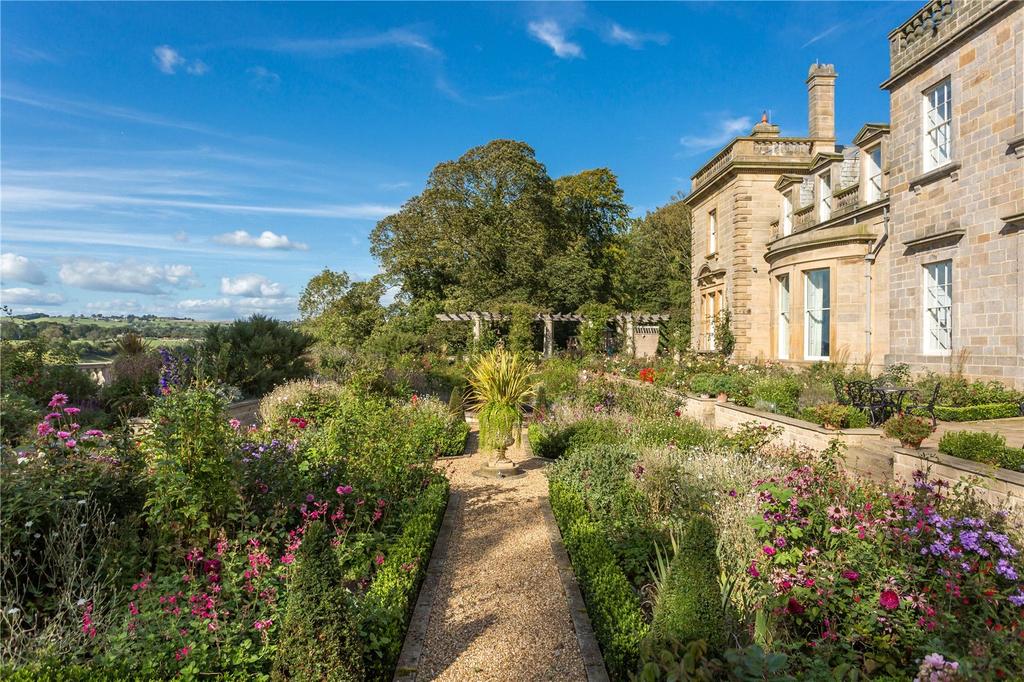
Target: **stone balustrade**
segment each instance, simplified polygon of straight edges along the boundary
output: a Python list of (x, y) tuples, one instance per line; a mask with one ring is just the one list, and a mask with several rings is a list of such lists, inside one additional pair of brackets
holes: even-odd
[(814, 141), (800, 138), (767, 138), (741, 137), (736, 139), (700, 169), (693, 178), (692, 189), (696, 190), (710, 181), (731, 165), (740, 162), (764, 163), (765, 158), (790, 159), (805, 161), (812, 155)]
[(860, 205), (859, 198), (859, 184), (855, 184), (836, 191), (833, 196), (833, 217), (838, 216), (849, 212), (855, 209)]
[(804, 229), (808, 229), (814, 225), (815, 217), (813, 204), (801, 208), (794, 212), (794, 231), (799, 231)]

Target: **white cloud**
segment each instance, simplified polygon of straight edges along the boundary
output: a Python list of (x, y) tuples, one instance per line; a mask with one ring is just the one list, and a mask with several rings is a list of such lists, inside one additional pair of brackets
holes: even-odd
[(270, 91), (274, 90), (280, 85), (281, 79), (278, 74), (262, 66), (254, 66), (246, 70), (251, 77), (250, 81), (253, 87), (259, 90)]
[(185, 63), (185, 59), (173, 48), (168, 45), (161, 45), (153, 49), (154, 56), (154, 60), (159, 70), (164, 73), (170, 75), (174, 74), (177, 68)]
[(279, 298), (286, 293), (283, 285), (270, 281), (267, 277), (257, 274), (245, 274), (234, 278), (230, 277), (221, 277), (220, 293), (227, 295), (256, 297)]
[(190, 240), (188, 234), (183, 230), (179, 230), (174, 236), (174, 241), (181, 243), (186, 243)]
[(550, 47), (558, 58), (576, 58), (583, 57), (583, 50), (579, 45), (568, 40), (561, 25), (554, 19), (543, 20), (530, 22), (528, 26), (529, 33), (537, 39)]
[(323, 39), (284, 39), (276, 41), (271, 47), (274, 51), (317, 54), (330, 54), (351, 52), (388, 47), (402, 47), (415, 49), (434, 55), (442, 54), (426, 37), (415, 31), (405, 28), (394, 28), (379, 33)]
[(397, 211), (395, 207), (369, 203), (330, 205), (300, 206), (272, 206), (159, 198), (147, 196), (128, 196), (99, 192), (83, 192), (40, 187), (10, 186), (5, 184), (2, 188), (4, 208), (7, 212), (36, 212), (46, 210), (76, 210), (109, 206), (145, 206), (163, 208), (197, 209), (228, 213), (244, 213), (298, 215), (310, 217), (361, 219), (379, 219)]
[(5, 304), (17, 304), (40, 305), (46, 306), (55, 305), (59, 305), (65, 302), (65, 298), (61, 294), (45, 292), (37, 289), (16, 287), (14, 288), (6, 288), (0, 289), (0, 300)]
[(662, 45), (666, 44), (670, 38), (665, 34), (658, 33), (654, 34), (643, 33), (626, 28), (612, 21), (607, 34), (607, 38), (609, 42), (625, 45), (633, 49), (642, 49), (646, 43), (651, 42)]
[(141, 307), (138, 301), (125, 299), (113, 299), (105, 301), (91, 301), (85, 304), (86, 309), (94, 311), (115, 314), (125, 312), (132, 312), (140, 310)]
[(11, 253), (4, 253), (0, 258), (0, 279), (20, 281), (32, 284), (44, 284), (47, 278), (44, 272), (27, 258)]
[(752, 127), (752, 119), (746, 116), (741, 117), (725, 118), (719, 121), (716, 130), (703, 136), (684, 136), (680, 138), (680, 143), (690, 154), (719, 147), (740, 135), (749, 133)]
[(189, 62), (175, 49), (166, 44), (155, 47), (153, 51), (153, 57), (158, 70), (167, 75), (174, 75), (180, 67), (184, 66), (187, 73), (191, 75), (201, 76), (209, 71), (209, 67), (202, 60), (196, 59)]
[(836, 24), (815, 35), (803, 44), (801, 48), (805, 48), (813, 44), (818, 42), (839, 30), (842, 26), (842, 24)]
[(218, 243), (227, 245), (260, 248), (264, 249), (309, 250), (307, 244), (290, 240), (286, 235), (280, 235), (268, 230), (264, 231), (258, 236), (249, 234), (246, 230), (237, 230), (232, 232), (215, 236), (213, 240)]
[(176, 311), (190, 315), (209, 315), (221, 318), (231, 318), (243, 316), (255, 313), (262, 313), (289, 316), (294, 316), (297, 304), (297, 298), (245, 297), (237, 298), (222, 297), (209, 299), (185, 299), (177, 302), (171, 307)]
[(191, 266), (178, 264), (160, 265), (130, 262), (115, 262), (83, 259), (62, 265), (59, 272), (60, 280), (65, 284), (91, 290), (153, 294), (164, 293), (168, 287), (186, 287), (197, 283)]

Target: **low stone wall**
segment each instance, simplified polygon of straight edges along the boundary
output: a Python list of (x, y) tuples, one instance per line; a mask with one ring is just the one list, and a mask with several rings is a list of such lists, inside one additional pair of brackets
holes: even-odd
[(256, 424), (260, 422), (258, 411), (260, 399), (249, 399), (229, 404), (226, 409), (226, 413), (229, 419), (237, 419), (245, 425)]
[(893, 474), (896, 479), (908, 482), (913, 480), (913, 473), (919, 470), (928, 471), (930, 478), (943, 480), (953, 485), (959, 482), (965, 483), (975, 490), (979, 496), (998, 508), (1013, 509), (1019, 512), (1024, 512), (1024, 473), (1017, 472), (959, 458), (943, 454), (934, 449), (928, 448), (917, 450), (902, 448), (894, 448)]

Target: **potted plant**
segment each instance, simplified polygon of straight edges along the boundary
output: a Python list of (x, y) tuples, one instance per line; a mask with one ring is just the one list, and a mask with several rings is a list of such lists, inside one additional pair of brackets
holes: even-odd
[(817, 405), (813, 409), (814, 414), (817, 419), (826, 429), (835, 430), (842, 428), (847, 417), (847, 408), (837, 403), (832, 402)]
[(918, 449), (924, 439), (928, 437), (934, 430), (930, 421), (904, 413), (900, 413), (887, 420), (883, 425), (883, 431), (888, 438), (898, 439), (903, 447), (914, 449)]
[(718, 403), (723, 403), (727, 401), (729, 394), (734, 392), (736, 388), (736, 383), (732, 376), (725, 374), (714, 376), (712, 383), (712, 393), (716, 395)]
[(715, 389), (715, 376), (707, 374), (696, 374), (691, 379), (689, 383), (689, 387), (692, 392), (697, 394), (703, 398), (709, 398)]
[(480, 446), (495, 451), (496, 458), (483, 469), (481, 474), (502, 477), (522, 473), (507, 456), (507, 448), (517, 442), (521, 436), (523, 417), (527, 404), (536, 391), (534, 367), (515, 354), (499, 348), (482, 355), (470, 369), (470, 386), (469, 403), (477, 411), (480, 433)]

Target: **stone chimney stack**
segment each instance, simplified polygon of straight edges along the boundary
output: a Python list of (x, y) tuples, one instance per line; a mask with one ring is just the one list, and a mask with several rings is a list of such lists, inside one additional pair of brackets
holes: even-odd
[(808, 136), (813, 139), (835, 140), (835, 82), (837, 75), (833, 64), (816, 64), (810, 67), (807, 80), (808, 90)]

